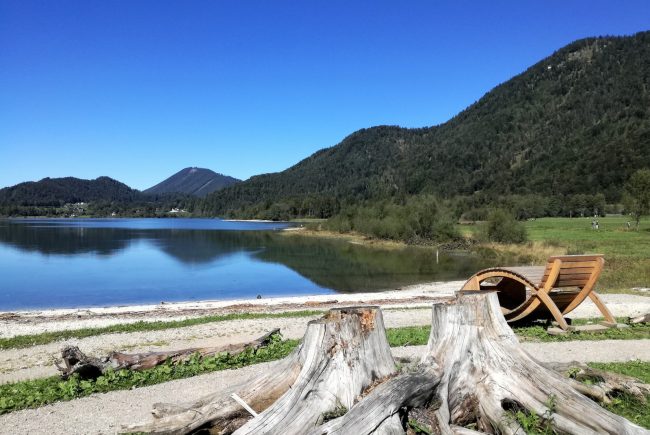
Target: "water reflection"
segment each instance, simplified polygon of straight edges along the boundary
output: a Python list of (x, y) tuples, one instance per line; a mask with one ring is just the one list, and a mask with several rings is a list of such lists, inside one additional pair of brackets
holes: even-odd
[[(28, 290), (38, 293), (39, 297), (56, 283), (65, 290), (80, 285), (80, 270), (93, 270), (96, 280), (83, 283), (87, 291), (103, 295), (90, 304), (109, 303), (108, 290), (129, 296), (141, 302), (200, 298), (251, 297), (257, 291), (272, 295), (305, 293), (374, 291), (427, 281), (442, 281), (466, 278), (479, 268), (488, 266), (486, 260), (467, 255), (441, 255), (438, 265), (433, 250), (414, 248), (381, 250), (340, 241), (283, 235), (273, 231), (264, 231), (265, 225), (226, 223), (228, 230), (223, 230), (224, 221), (181, 219), (124, 219), (115, 224), (86, 220), (76, 220), (69, 224), (64, 220), (0, 220), (0, 260), (4, 256), (20, 270), (11, 270), (0, 263), (0, 274), (10, 277), (0, 295), (0, 310), (9, 298)], [(66, 261), (58, 261), (56, 276), (51, 276), (46, 259), (63, 257)], [(235, 273), (226, 265), (236, 261), (238, 265)], [(25, 279), (31, 271), (43, 278)], [(137, 297), (132, 295), (132, 289), (140, 289)], [(160, 259), (160, 252), (173, 262)], [(263, 231), (249, 231), (257, 227)], [(128, 268), (124, 265), (128, 257)]]

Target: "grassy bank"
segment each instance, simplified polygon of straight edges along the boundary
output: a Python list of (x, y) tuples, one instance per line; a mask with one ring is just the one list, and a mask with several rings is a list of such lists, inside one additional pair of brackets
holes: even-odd
[(48, 332), (30, 335), (21, 335), (9, 338), (0, 338), (0, 349), (22, 348), (75, 338), (83, 338), (106, 334), (164, 330), (174, 328), (185, 327), (210, 323), (237, 320), (307, 317), (323, 314), (323, 311), (292, 311), (277, 313), (238, 313), (223, 315), (215, 315), (191, 318), (183, 320), (146, 322), (142, 321), (131, 323), (119, 324), (103, 327)]

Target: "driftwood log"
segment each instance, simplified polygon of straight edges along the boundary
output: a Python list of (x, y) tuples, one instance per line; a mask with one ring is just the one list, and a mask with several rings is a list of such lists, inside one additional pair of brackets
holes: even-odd
[(241, 353), (249, 349), (257, 349), (267, 345), (275, 334), (279, 334), (280, 330), (276, 329), (255, 340), (249, 342), (215, 347), (189, 348), (178, 350), (130, 354), (117, 352), (112, 352), (107, 356), (98, 358), (85, 355), (77, 346), (67, 346), (62, 349), (62, 361), (55, 364), (64, 379), (76, 373), (83, 379), (94, 379), (108, 370), (119, 370), (123, 369), (136, 370), (142, 370), (149, 369), (166, 362), (178, 363), (198, 354), (202, 357), (212, 356), (224, 352), (233, 355)]
[(644, 403), (648, 402), (646, 398), (650, 393), (650, 385), (642, 382), (636, 378), (616, 373), (593, 368), (578, 362), (572, 362), (568, 363), (553, 363), (544, 365), (558, 372), (571, 380), (577, 381), (571, 384), (576, 390), (598, 402), (608, 404), (612, 402), (612, 398), (623, 392), (633, 395), (639, 401)]
[(628, 320), (630, 324), (649, 323), (650, 323), (650, 312), (645, 314), (634, 317), (630, 317)]
[[(520, 347), (516, 337), (504, 319), (495, 293), (483, 292), (470, 295), (459, 295), (456, 300), (433, 305), (432, 328), (426, 352), (416, 365), (400, 371), (394, 364), (386, 338), (381, 312), (377, 307), (356, 307), (331, 310), (321, 319), (310, 322), (301, 345), (289, 356), (249, 381), (186, 405), (155, 405), (153, 422), (124, 428), (129, 431), (182, 434), (203, 431), (215, 434), (404, 434), (413, 421), (441, 434), (500, 433), (507, 434), (524, 433), (510, 411), (534, 413), (558, 433), (649, 434), (646, 430), (604, 409), (591, 398), (598, 395), (594, 392), (588, 397), (576, 388), (578, 382), (538, 363)], [(233, 392), (254, 410), (256, 415), (250, 414), (232, 396)]]

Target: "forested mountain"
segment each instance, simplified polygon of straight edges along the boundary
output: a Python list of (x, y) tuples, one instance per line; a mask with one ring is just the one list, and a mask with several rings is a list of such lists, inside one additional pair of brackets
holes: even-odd
[(130, 202), (141, 198), (141, 193), (120, 182), (108, 177), (104, 176), (93, 180), (88, 180), (71, 177), (59, 178), (45, 178), (36, 182), (26, 182), (0, 189), (0, 205), (33, 206), (59, 206), (70, 203), (101, 201)]
[(158, 184), (144, 191), (145, 194), (149, 194), (182, 193), (202, 197), (208, 194), (232, 185), (242, 180), (217, 173), (209, 169), (190, 167), (180, 171)]
[(627, 37), (604, 37), (584, 39), (570, 44), (494, 89), (446, 123), (434, 127), (413, 129), (388, 126), (373, 127), (355, 132), (333, 147), (319, 151), (283, 172), (256, 176), (246, 181), (207, 196), (195, 209), (206, 214), (258, 215), (263, 211), (275, 208), (287, 211), (292, 215), (307, 214), (316, 207), (320, 216), (327, 216), (341, 203), (430, 193), (446, 198), (461, 196), (466, 197), (498, 198), (507, 195), (537, 195), (555, 198), (578, 194), (604, 194), (607, 201), (619, 201), (625, 180), (637, 169), (650, 166), (650, 31)]

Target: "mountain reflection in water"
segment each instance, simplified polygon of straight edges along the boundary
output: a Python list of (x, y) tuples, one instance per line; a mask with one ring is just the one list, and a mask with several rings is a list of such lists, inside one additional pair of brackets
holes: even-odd
[(4, 283), (0, 289), (0, 310), (10, 309), (113, 304), (154, 303), (163, 300), (228, 299), (266, 296), (374, 291), (429, 281), (446, 281), (466, 278), (478, 269), (488, 265), (485, 260), (469, 255), (441, 254), (437, 264), (435, 250), (419, 248), (387, 249), (372, 248), (338, 240), (283, 235), (273, 230), (287, 226), (282, 224), (228, 222), (212, 219), (128, 219), (110, 220), (80, 219), (74, 220), (34, 219), (30, 220), (0, 220), (0, 271)]

